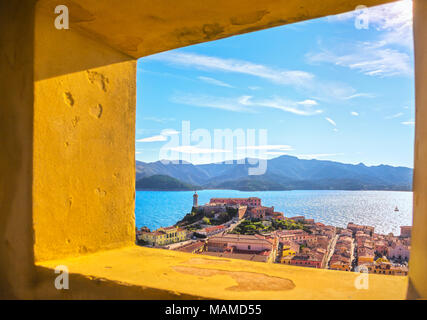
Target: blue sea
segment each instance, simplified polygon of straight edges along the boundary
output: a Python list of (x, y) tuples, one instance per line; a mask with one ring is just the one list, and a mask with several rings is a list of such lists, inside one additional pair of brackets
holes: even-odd
[[(266, 206), (274, 206), (277, 211), (283, 212), (286, 217), (290, 217), (303, 214), (306, 218), (312, 218), (319, 222), (340, 227), (345, 227), (349, 221), (358, 224), (374, 226), (377, 232), (386, 234), (392, 232), (396, 235), (400, 234), (400, 225), (412, 225), (412, 192), (382, 191), (277, 191), (245, 192), (230, 190), (203, 190), (198, 192), (199, 196), (199, 205), (209, 202), (210, 198), (217, 197), (245, 197), (254, 196), (262, 199), (262, 204)], [(189, 191), (136, 191), (135, 214), (137, 228), (146, 226), (152, 229), (173, 225), (191, 210), (193, 192)], [(397, 205), (399, 212), (393, 211)]]

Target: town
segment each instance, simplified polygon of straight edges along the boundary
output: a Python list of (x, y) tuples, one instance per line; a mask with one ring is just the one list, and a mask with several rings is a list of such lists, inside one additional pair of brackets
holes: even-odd
[(355, 224), (351, 222), (344, 228), (327, 225), (301, 216), (285, 217), (283, 213), (275, 211), (274, 207), (263, 206), (261, 199), (256, 197), (242, 198), (213, 198), (206, 204), (199, 206), (197, 192), (193, 196), (193, 210), (174, 226), (165, 227), (152, 231), (145, 227), (136, 230), (137, 244), (150, 247), (160, 248), (210, 256), (247, 260), (268, 263), (276, 263), (304, 267), (320, 268), (344, 271), (360, 271), (362, 267), (364, 272), (391, 275), (407, 275), (411, 236), (411, 226), (401, 226), (400, 236), (396, 236), (391, 233), (386, 235), (375, 233), (374, 227)]

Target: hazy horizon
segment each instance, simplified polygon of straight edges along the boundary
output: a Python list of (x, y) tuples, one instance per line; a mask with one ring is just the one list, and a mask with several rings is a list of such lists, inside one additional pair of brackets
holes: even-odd
[[(364, 162), (350, 163), (333, 160), (324, 159), (306, 158), (300, 158), (296, 156), (292, 155), (284, 154), (282, 155), (267, 159), (262, 159), (253, 157), (250, 159), (263, 160), (271, 160), (279, 158), (285, 156), (293, 157), (298, 159), (301, 160), (314, 160), (323, 161), (336, 162), (344, 164), (355, 165), (364, 165), (367, 167), (388, 166), (395, 167), (401, 167), (408, 168), (413, 170), (413, 166), (407, 166), (391, 165), (386, 163), (382, 163), (370, 165), (365, 164)], [(136, 161), (144, 163), (152, 163), (166, 161), (177, 162), (175, 161), (185, 162), (183, 163), (178, 163), (181, 164), (190, 164), (195, 165), (216, 164), (220, 164), (224, 162), (225, 161), (219, 162), (196, 163), (193, 163), (190, 161), (181, 160), (177, 159), (162, 159), (151, 161), (144, 161), (136, 159), (135, 158)], [(232, 159), (233, 163), (244, 160), (249, 158), (243, 158), (241, 159)]]

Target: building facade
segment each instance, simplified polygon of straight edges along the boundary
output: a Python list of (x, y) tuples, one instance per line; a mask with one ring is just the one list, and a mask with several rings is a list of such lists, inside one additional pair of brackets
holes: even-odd
[(160, 228), (152, 232), (145, 232), (141, 233), (139, 239), (145, 241), (150, 245), (157, 246), (161, 246), (183, 241), (187, 239), (187, 231), (182, 228), (172, 226), (170, 227)]
[(210, 204), (215, 204), (234, 205), (239, 205), (251, 207), (261, 206), (261, 199), (257, 197), (250, 197), (248, 198), (214, 198), (210, 199)]

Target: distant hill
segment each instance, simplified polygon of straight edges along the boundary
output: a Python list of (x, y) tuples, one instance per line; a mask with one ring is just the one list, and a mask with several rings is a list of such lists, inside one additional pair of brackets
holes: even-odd
[(211, 189), (230, 189), (246, 191), (277, 190), (397, 190), (408, 191), (412, 190), (412, 181), (413, 169), (405, 167), (395, 167), (386, 165), (372, 166), (367, 166), (362, 163), (355, 165), (331, 161), (298, 159), (297, 157), (284, 155), (267, 161), (267, 169), (264, 175), (248, 175), (248, 169), (255, 166), (247, 158), (241, 165), (235, 162), (231, 164), (219, 163), (196, 165), (185, 162), (174, 164), (167, 164), (160, 161), (149, 163), (136, 161), (136, 180), (157, 175), (164, 175), (178, 180), (179, 183)]
[(179, 181), (179, 180), (169, 176), (165, 175), (152, 175), (154, 176), (145, 177), (140, 179), (136, 181), (136, 190), (166, 190), (177, 191), (192, 190), (196, 190), (200, 188), (187, 183)]
[(200, 185), (208, 182), (211, 176), (206, 173), (199, 167), (187, 162), (181, 162), (178, 164), (174, 164), (172, 163), (166, 164), (161, 161), (147, 163), (136, 161), (136, 180), (154, 175), (166, 175), (191, 184)]

